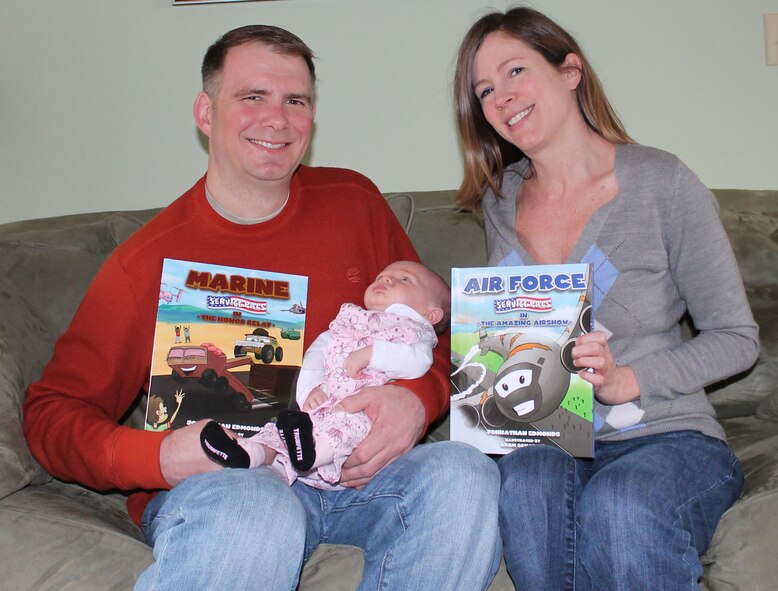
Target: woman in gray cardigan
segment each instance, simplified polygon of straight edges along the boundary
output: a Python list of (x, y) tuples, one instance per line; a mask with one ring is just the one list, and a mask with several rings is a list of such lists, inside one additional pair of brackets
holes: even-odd
[[(749, 368), (758, 355), (758, 334), (730, 245), (719, 220), (715, 198), (674, 155), (634, 143), (622, 127), (586, 57), (571, 35), (545, 16), (525, 7), (483, 16), (467, 33), (459, 52), (455, 85), (458, 121), (467, 163), (459, 202), (484, 214), (490, 266), (590, 262), (594, 272), (594, 331), (578, 338), (573, 354), (577, 367), (595, 370), (579, 374), (595, 386), (595, 460), (574, 459), (553, 446), (539, 445), (518, 449), (500, 459), (501, 478), (500, 523), (508, 569), (518, 589), (604, 589), (696, 589), (702, 570), (699, 558), (709, 544), (721, 514), (738, 498), (744, 481), (738, 462), (728, 447), (703, 387)], [(682, 339), (680, 321), (688, 311), (697, 331), (691, 341)]]

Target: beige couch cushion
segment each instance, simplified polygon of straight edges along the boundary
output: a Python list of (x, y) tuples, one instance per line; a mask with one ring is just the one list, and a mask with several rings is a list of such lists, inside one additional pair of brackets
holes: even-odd
[(724, 514), (716, 530), (710, 549), (701, 559), (705, 569), (705, 585), (711, 589), (734, 591), (773, 591), (776, 587), (776, 560), (778, 553), (776, 546), (776, 534), (778, 527), (778, 465), (775, 458), (778, 447), (778, 423), (761, 421), (753, 417), (741, 417), (722, 421), (731, 444), (736, 449), (745, 474), (745, 487), (742, 498)]

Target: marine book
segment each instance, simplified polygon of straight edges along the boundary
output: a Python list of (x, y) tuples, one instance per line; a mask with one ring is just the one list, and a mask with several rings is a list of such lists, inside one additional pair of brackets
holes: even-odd
[(308, 286), (308, 277), (173, 259), (164, 259), (160, 285), (145, 425), (146, 430), (158, 431), (185, 426), (204, 418), (212, 418), (241, 436), (250, 436), (289, 405), (295, 380), (302, 362)]

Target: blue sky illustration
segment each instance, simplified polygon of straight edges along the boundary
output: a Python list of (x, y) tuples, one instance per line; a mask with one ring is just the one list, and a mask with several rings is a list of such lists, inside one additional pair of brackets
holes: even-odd
[[(169, 305), (191, 308), (196, 308), (207, 312), (207, 296), (220, 295), (237, 295), (253, 301), (261, 301), (267, 304), (267, 314), (253, 314), (243, 310), (245, 316), (268, 317), (280, 322), (297, 323), (304, 319), (304, 315), (294, 313), (289, 310), (295, 304), (307, 305), (308, 277), (257, 270), (252, 270), (228, 266), (208, 264), (172, 259), (164, 259), (159, 302), (161, 306), (167, 303), (163, 298), (163, 294), (173, 298)], [(255, 296), (190, 288), (185, 285), (187, 277), (191, 269), (210, 272), (212, 276), (220, 273), (227, 276), (240, 275), (248, 277), (289, 282), (290, 299), (277, 299), (270, 297)]]

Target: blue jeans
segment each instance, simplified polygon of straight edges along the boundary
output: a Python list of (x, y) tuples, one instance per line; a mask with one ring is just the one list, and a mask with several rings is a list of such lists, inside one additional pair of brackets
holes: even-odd
[(142, 527), (148, 543), (153, 547), (154, 563), (140, 576), (136, 589), (290, 590), (296, 589), (302, 565), (320, 543), (352, 544), (365, 550), (365, 568), (359, 589), (406, 589), (411, 580), (413, 588), (434, 591), (452, 589), (467, 591), (485, 590), (498, 570), (501, 552), (497, 521), (499, 472), (494, 462), (468, 445), (446, 442), (420, 445), (385, 468), (363, 490), (321, 491), (297, 482), (290, 488), (268, 469), (228, 470), (194, 476), (155, 498), (144, 511)]
[(518, 449), (498, 461), (502, 477), (499, 516), (507, 568), (517, 588), (523, 591), (600, 590), (697, 590), (702, 568), (699, 557), (707, 549), (721, 515), (740, 496), (744, 479), (737, 459), (724, 442), (691, 430), (595, 444), (595, 460), (579, 460), (549, 445)]

